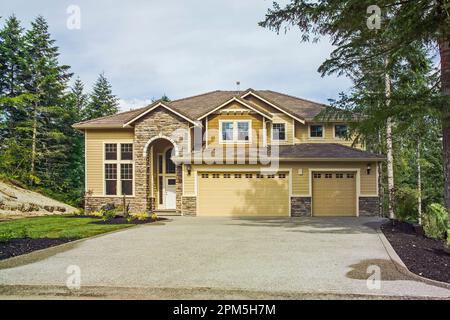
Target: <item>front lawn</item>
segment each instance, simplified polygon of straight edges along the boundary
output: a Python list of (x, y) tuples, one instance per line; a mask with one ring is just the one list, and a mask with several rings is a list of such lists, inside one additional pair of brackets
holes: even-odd
[(0, 260), (60, 244), (67, 242), (100, 234), (132, 226), (131, 224), (106, 224), (98, 223), (100, 219), (85, 217), (78, 217), (64, 215), (60, 216), (49, 216), (26, 218), (8, 221), (0, 222)]

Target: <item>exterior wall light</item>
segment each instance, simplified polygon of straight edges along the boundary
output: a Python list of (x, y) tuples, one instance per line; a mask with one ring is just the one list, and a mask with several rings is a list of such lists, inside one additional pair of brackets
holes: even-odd
[(371, 164), (369, 164), (371, 163), (367, 164), (367, 175), (370, 175), (371, 171)]

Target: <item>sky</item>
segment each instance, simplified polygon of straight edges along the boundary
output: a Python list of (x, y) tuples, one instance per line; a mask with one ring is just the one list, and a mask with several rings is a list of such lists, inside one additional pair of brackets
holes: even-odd
[(103, 72), (112, 84), (113, 92), (120, 100), (120, 107), (123, 111), (143, 106), (165, 94), (172, 100), (215, 90), (236, 90), (236, 81), (240, 81), (240, 89), (269, 89), (324, 103), (338, 96), (339, 92), (348, 90), (351, 84), (347, 78), (330, 76), (322, 78), (317, 69), (329, 55), (333, 48), (326, 39), (314, 44), (300, 42), (300, 33), (296, 30), (278, 34), (258, 26), (273, 0), (172, 0), (160, 1), (148, 0), (110, 1), (58, 0), (1, 0), (0, 16), (5, 17), (15, 13), (26, 29), (36, 16), (41, 15), (48, 21), (51, 33), (61, 53), (60, 62), (71, 66), (72, 72), (82, 80), (89, 91), (99, 74)]

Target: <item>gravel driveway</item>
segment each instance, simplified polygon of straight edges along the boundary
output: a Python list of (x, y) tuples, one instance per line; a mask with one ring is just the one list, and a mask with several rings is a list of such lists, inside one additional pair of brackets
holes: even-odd
[[(0, 269), (0, 285), (38, 285), (65, 286), (68, 266), (75, 265), (81, 268), (81, 287), (147, 288), (151, 290), (183, 290), (194, 293), (208, 289), (231, 293), (235, 291), (262, 292), (273, 294), (296, 294), (367, 295), (409, 297), (450, 297), (450, 290), (437, 287), (410, 279), (397, 271), (381, 241), (376, 230), (382, 220), (374, 218), (302, 218), (276, 219), (176, 217), (160, 225), (144, 225), (79, 242), (53, 255), (42, 253), (40, 258), (25, 262), (18, 259), (16, 265)], [(381, 270), (381, 288), (369, 288), (367, 284), (368, 267)]]

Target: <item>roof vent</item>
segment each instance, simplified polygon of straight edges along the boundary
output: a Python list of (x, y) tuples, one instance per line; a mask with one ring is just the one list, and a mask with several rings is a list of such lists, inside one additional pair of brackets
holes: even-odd
[(238, 94), (240, 91), (240, 81), (236, 81), (236, 87)]

